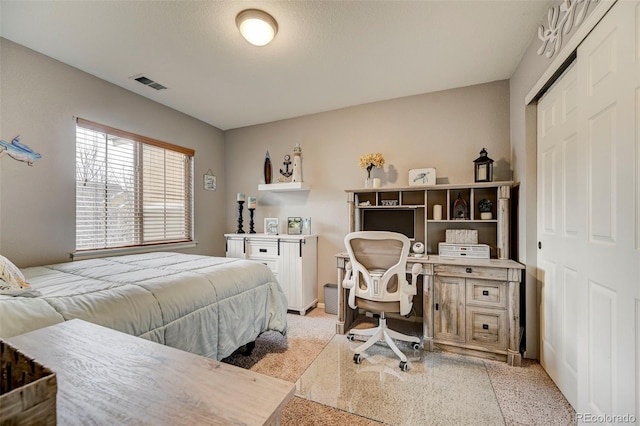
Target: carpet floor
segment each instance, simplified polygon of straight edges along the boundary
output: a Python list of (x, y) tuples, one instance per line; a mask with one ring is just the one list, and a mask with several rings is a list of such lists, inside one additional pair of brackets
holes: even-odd
[[(256, 340), (256, 346), (251, 356), (245, 356), (237, 353), (222, 361), (270, 376), (297, 383), (296, 396), (283, 408), (282, 425), (371, 425), (390, 424), (405, 425), (414, 424), (405, 419), (377, 417), (385, 422), (372, 419), (377, 414), (357, 407), (342, 407), (341, 403), (329, 400), (323, 403), (311, 401), (315, 398), (304, 390), (314, 386), (307, 378), (314, 375), (322, 377), (316, 372), (320, 369), (329, 369), (321, 362), (333, 353), (337, 344), (343, 345), (338, 337), (329, 345), (335, 334), (336, 315), (327, 314), (321, 309), (316, 308), (305, 315), (287, 314), (288, 330), (287, 337), (275, 332), (265, 332)], [(479, 419), (473, 424), (538, 425), (576, 425), (575, 412), (537, 361), (524, 359), (522, 367), (510, 367), (505, 363), (458, 355), (441, 353), (448, 360), (454, 359), (464, 368), (476, 366), (487, 372), (487, 386), (491, 386), (491, 398), (497, 402), (498, 416)], [(427, 420), (425, 424), (461, 424), (456, 416), (439, 415)], [(366, 383), (371, 394), (384, 393), (390, 381), (382, 379), (377, 383)], [(401, 401), (384, 403), (398, 405), (397, 410), (406, 410)], [(418, 358), (427, 360), (435, 354), (423, 353)], [(338, 375), (338, 367), (333, 371), (326, 371), (325, 375)], [(465, 385), (462, 381), (458, 386), (462, 395)], [(414, 373), (418, 372), (419, 366), (412, 366)], [(300, 380), (309, 368), (304, 380)], [(324, 401), (319, 396), (314, 399)]]

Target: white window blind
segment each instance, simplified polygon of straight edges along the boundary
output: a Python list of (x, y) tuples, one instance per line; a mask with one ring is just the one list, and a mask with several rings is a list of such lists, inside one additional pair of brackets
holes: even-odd
[(192, 241), (193, 167), (193, 150), (133, 134), (78, 118), (76, 124), (76, 251), (106, 249), (167, 243)]

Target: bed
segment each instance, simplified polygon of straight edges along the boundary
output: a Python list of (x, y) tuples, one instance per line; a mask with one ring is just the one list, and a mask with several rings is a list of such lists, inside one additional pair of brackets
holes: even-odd
[(77, 318), (196, 354), (219, 360), (229, 356), (237, 349), (254, 342), (258, 335), (268, 330), (286, 333), (286, 298), (269, 268), (261, 263), (247, 260), (163, 252), (100, 258), (22, 269), (25, 279), (42, 295), (37, 297), (16, 297), (0, 295), (0, 338), (6, 338), (65, 321)]

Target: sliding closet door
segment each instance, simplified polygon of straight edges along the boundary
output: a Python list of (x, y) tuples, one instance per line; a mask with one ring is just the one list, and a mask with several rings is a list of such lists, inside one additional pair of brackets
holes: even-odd
[(546, 371), (573, 406), (577, 408), (578, 328), (579, 301), (584, 299), (585, 278), (581, 272), (584, 268), (584, 248), (586, 221), (585, 206), (586, 181), (583, 177), (584, 167), (580, 170), (581, 156), (577, 133), (578, 106), (577, 97), (577, 68), (574, 63), (555, 83), (538, 103), (538, 152), (537, 159), (538, 181), (538, 278), (542, 286), (541, 296), (540, 361)]
[[(640, 1), (618, 1), (578, 48), (576, 63), (551, 87), (538, 104), (538, 277), (542, 285), (541, 304), (541, 363), (578, 413), (602, 416), (635, 416), (635, 422), (640, 421), (640, 264)], [(616, 417), (602, 417), (614, 421)]]
[(578, 49), (578, 138), (586, 153), (587, 217), (586, 242), (586, 318), (580, 317), (580, 354), (578, 367), (579, 411), (607, 415), (638, 415), (638, 348), (636, 324), (640, 293), (638, 216), (640, 212), (639, 164), (640, 96), (640, 1), (618, 1)]
[(538, 255), (539, 279), (542, 285), (541, 304), (541, 363), (578, 413), (605, 416), (633, 416), (640, 422), (640, 233), (640, 1), (618, 1), (578, 48), (576, 64), (562, 76), (538, 103), (538, 233), (540, 243)]

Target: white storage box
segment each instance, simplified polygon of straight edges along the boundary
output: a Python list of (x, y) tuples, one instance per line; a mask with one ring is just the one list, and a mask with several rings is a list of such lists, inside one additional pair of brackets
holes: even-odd
[(444, 257), (465, 258), (486, 259), (490, 259), (490, 247), (485, 244), (459, 244), (439, 243), (439, 256)]
[(446, 243), (457, 244), (478, 244), (478, 231), (470, 229), (446, 229), (445, 240)]

